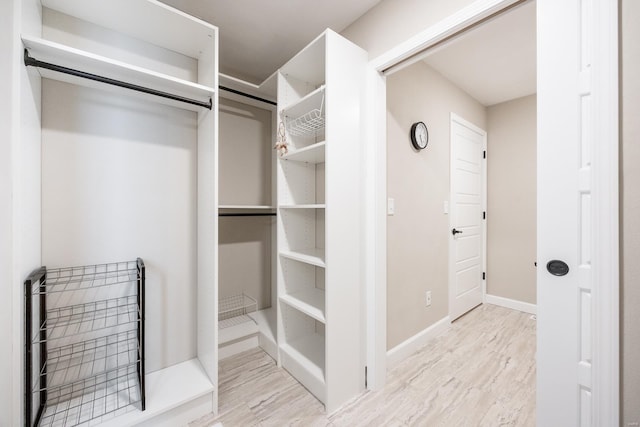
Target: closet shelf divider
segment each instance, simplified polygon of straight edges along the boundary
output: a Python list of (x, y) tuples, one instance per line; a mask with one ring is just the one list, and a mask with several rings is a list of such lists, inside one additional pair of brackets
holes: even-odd
[(316, 143), (297, 150), (291, 151), (287, 154), (281, 157), (282, 160), (303, 162), (312, 164), (325, 163), (325, 148), (326, 144), (324, 140), (320, 142)]
[(308, 248), (304, 249), (300, 249), (285, 251), (280, 251), (280, 255), (284, 257), (305, 263), (324, 268), (326, 266), (324, 256), (324, 249), (318, 248)]
[(310, 289), (280, 296), (280, 300), (289, 306), (300, 311), (305, 314), (320, 322), (325, 323), (325, 293), (323, 290), (315, 288)]
[(281, 205), (280, 208), (283, 209), (325, 209), (327, 205), (323, 204), (300, 204), (298, 205)]

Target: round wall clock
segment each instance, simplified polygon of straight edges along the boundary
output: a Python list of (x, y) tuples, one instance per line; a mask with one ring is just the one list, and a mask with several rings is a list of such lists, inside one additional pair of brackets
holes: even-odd
[(421, 150), (427, 147), (429, 136), (427, 127), (424, 122), (417, 122), (412, 125), (410, 132), (411, 141), (416, 150)]

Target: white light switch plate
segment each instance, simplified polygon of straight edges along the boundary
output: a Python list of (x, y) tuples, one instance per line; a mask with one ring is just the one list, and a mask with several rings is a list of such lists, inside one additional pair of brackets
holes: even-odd
[(443, 206), (443, 212), (444, 214), (448, 214), (449, 212), (449, 201), (444, 201)]
[(395, 214), (395, 202), (393, 198), (388, 198), (387, 213), (390, 216)]

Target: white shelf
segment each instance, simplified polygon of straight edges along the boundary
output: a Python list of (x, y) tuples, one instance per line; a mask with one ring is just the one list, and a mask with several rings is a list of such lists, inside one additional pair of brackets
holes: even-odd
[(145, 376), (146, 404), (146, 411), (132, 411), (120, 416), (109, 419), (104, 415), (102, 427), (121, 427), (137, 425), (188, 403), (198, 398), (214, 392), (214, 387), (197, 359), (192, 359), (146, 375)]
[(195, 58), (200, 58), (203, 52), (210, 48), (217, 35), (217, 30), (213, 25), (157, 1), (105, 0), (40, 0), (43, 6), (83, 20), (177, 52)]
[(281, 205), (280, 208), (283, 209), (325, 209), (327, 205), (323, 204), (300, 204), (298, 205)]
[(323, 85), (284, 108), (283, 113), (286, 117), (296, 118), (305, 114), (315, 109), (321, 109), (325, 93), (325, 86)]
[[(207, 103), (215, 94), (214, 88), (164, 74), (88, 52), (43, 39), (22, 36), (23, 44), (33, 58), (45, 62), (125, 82)], [(87, 87), (124, 91), (133, 95), (152, 97), (150, 95), (67, 74), (42, 68), (38, 68), (42, 77), (48, 78)], [(163, 103), (194, 111), (201, 111), (203, 107), (163, 98), (153, 96), (153, 99)]]
[(219, 209), (248, 210), (268, 210), (275, 209), (275, 206), (261, 205), (219, 205)]
[(325, 149), (326, 143), (323, 141), (318, 143), (302, 148), (298, 150), (292, 151), (285, 155), (280, 158), (283, 160), (292, 161), (296, 161), (313, 164), (324, 163), (325, 161)]
[(324, 268), (326, 266), (324, 256), (324, 249), (318, 248), (309, 248), (307, 249), (298, 249), (294, 251), (281, 251), (280, 255), (287, 258)]
[(296, 309), (320, 322), (325, 323), (325, 293), (322, 289), (312, 288), (307, 290), (290, 294), (281, 295), (280, 300), (295, 309)]
[(283, 363), (286, 369), (291, 366), (288, 362), (295, 362), (296, 368), (303, 370), (312, 378), (320, 384), (324, 385), (325, 381), (324, 376), (324, 339), (321, 335), (315, 334), (309, 334), (295, 340), (283, 344), (280, 348), (284, 354)]

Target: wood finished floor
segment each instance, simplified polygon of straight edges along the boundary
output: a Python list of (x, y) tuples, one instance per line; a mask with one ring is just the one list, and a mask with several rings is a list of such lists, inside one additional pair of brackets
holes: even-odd
[(207, 427), (219, 424), (225, 427), (250, 426), (504, 426), (535, 426), (535, 369), (536, 323), (529, 314), (484, 304), (453, 323), (451, 328), (390, 371), (384, 389), (377, 391), (364, 393), (330, 416), (325, 416), (323, 406), (283, 369), (279, 369), (271, 358), (258, 348), (221, 361), (219, 371), (219, 416), (209, 415), (191, 423), (189, 427)]

